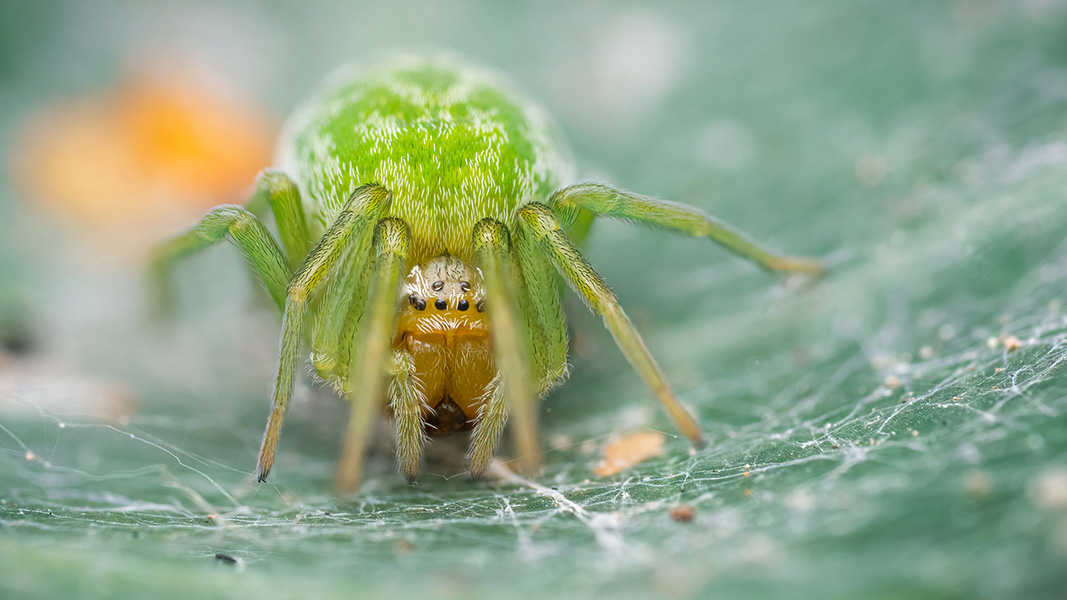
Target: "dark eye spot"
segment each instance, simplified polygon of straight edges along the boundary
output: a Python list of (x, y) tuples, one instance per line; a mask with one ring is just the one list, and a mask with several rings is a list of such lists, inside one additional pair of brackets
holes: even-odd
[(465, 299), (461, 299), (458, 303), (457, 307), (459, 311), (466, 311), (469, 307), (469, 302)]
[(447, 307), (447, 301), (443, 299), (436, 299), (434, 305), (436, 309), (441, 310), (445, 310)]
[(485, 303), (484, 298), (483, 300), (479, 300), (476, 304), (476, 309), (478, 313), (484, 312), (485, 308)]
[(466, 281), (461, 281), (460, 286), (461, 291), (465, 292), (469, 292), (471, 288), (471, 287), (470, 283)]
[(408, 298), (409, 304), (417, 310), (421, 311), (425, 310), (426, 306), (425, 300), (419, 297), (415, 294), (410, 294)]
[(440, 291), (442, 290), (444, 286), (444, 282), (442, 281), (437, 281), (432, 284), (432, 289), (435, 291)]

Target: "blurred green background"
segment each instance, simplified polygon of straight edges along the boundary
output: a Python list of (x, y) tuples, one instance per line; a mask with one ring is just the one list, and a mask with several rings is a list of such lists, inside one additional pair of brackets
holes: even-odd
[[(1067, 306), (1067, 1), (845, 2), (390, 2), (4, 2), (0, 13), (0, 456), (0, 598), (109, 597), (617, 597), (1061, 597), (1067, 585)], [(434, 464), (413, 488), (395, 473), (387, 446), (372, 457), (364, 492), (346, 501), (330, 494), (344, 405), (309, 379), (291, 410), (272, 481), (259, 486), (250, 479), (267, 408), (279, 324), (247, 277), (237, 250), (223, 244), (181, 268), (182, 312), (170, 326), (145, 319), (139, 270), (150, 243), (193, 223), (205, 206), (241, 197), (286, 112), (334, 67), (389, 47), (447, 48), (507, 72), (559, 120), (583, 176), (699, 206), (787, 252), (827, 257), (833, 272), (817, 283), (770, 277), (708, 243), (614, 223), (596, 224), (586, 255), (610, 282), (685, 402), (698, 411), (712, 443), (699, 453), (669, 434), (665, 454), (620, 475), (598, 479), (591, 469), (612, 433), (671, 428), (600, 325), (572, 296), (573, 376), (543, 404), (543, 440), (551, 447), (541, 489), (468, 479)], [(193, 141), (170, 128), (192, 113), (211, 125)], [(209, 99), (160, 109), (173, 90)], [(683, 503), (696, 509), (693, 522), (675, 522), (668, 511)]]

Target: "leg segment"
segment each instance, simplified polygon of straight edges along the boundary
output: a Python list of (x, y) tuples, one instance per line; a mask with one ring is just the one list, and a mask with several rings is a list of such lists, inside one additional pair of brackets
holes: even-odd
[(286, 285), (289, 279), (290, 271), (276, 242), (264, 225), (252, 214), (240, 206), (224, 205), (213, 209), (193, 228), (186, 233), (172, 239), (158, 247), (152, 258), (151, 274), (156, 304), (162, 307), (168, 307), (172, 298), (171, 270), (178, 260), (217, 243), (229, 235), (242, 250), (256, 274), (264, 283), (279, 309), (284, 306)]
[(597, 183), (583, 183), (566, 187), (554, 193), (550, 201), (551, 207), (562, 215), (574, 214), (577, 209), (585, 209), (598, 215), (636, 222), (680, 232), (695, 236), (708, 237), (732, 252), (756, 264), (767, 271), (787, 271), (817, 274), (825, 269), (820, 262), (808, 258), (779, 256), (763, 248), (743, 233), (693, 207), (651, 198)]
[(414, 481), (418, 473), (421, 456), (426, 437), (422, 416), (422, 407), (426, 402), (421, 383), (415, 376), (415, 364), (413, 356), (405, 350), (394, 350), (390, 369), (389, 398), (395, 421), (396, 433), (396, 454), (399, 471), (410, 481)]
[[(479, 476), (485, 473), (493, 457), (494, 451), (508, 419), (508, 398), (502, 377), (498, 374), (487, 387), (483, 398), (476, 425), (472, 435), (471, 444), (467, 459), (469, 469), (472, 476)], [(534, 439), (536, 444), (536, 430)]]
[(299, 190), (295, 183), (290, 178), (280, 171), (269, 169), (261, 172), (256, 181), (256, 190), (249, 204), (251, 206), (265, 203), (269, 205), (273, 213), (281, 242), (290, 272), (295, 272), (307, 256), (311, 248), (311, 242)]
[[(152, 264), (153, 304), (166, 310), (173, 296), (171, 288), (171, 269), (178, 260), (220, 241), (228, 234), (242, 249), (257, 276), (262, 280), (279, 309), (284, 308), (286, 286), (292, 273), (301, 265), (309, 250), (310, 242), (299, 191), (296, 185), (282, 172), (267, 170), (257, 178), (256, 189), (246, 209), (235, 205), (225, 205), (213, 209), (192, 230), (161, 245), (154, 254)], [(269, 205), (275, 218), (284, 253), (255, 215), (262, 213), (256, 209), (264, 204)]]
[(702, 434), (696, 421), (674, 396), (662, 372), (618, 302), (612, 291), (565, 235), (551, 210), (543, 204), (531, 203), (519, 210), (519, 224), (539, 241), (544, 252), (548, 254), (570, 285), (585, 301), (593, 311), (602, 316), (607, 327), (625, 356), (655, 393), (674, 423), (676, 428), (696, 445), (703, 445)]
[[(358, 256), (348, 251), (337, 266), (337, 275), (325, 291), (316, 314), (312, 337), (312, 360), (316, 370), (320, 376), (337, 384), (347, 384), (352, 357), (353, 340), (364, 310), (367, 296), (367, 280), (373, 268), (373, 258), (368, 251)], [(341, 389), (346, 394), (351, 389)]]
[(278, 367), (272, 400), (272, 409), (261, 446), (257, 467), (257, 479), (264, 482), (272, 467), (281, 426), (292, 393), (297, 356), (302, 339), (308, 299), (333, 275), (333, 268), (347, 249), (357, 256), (365, 255), (369, 247), (374, 225), (391, 203), (391, 193), (377, 185), (365, 185), (355, 190), (346, 203), (344, 208), (299, 269), (293, 276), (286, 291)]
[(540, 250), (536, 241), (520, 228), (516, 228), (512, 237), (516, 262), (523, 284), (519, 304), (532, 338), (531, 354), (536, 368), (537, 379), (534, 383), (542, 395), (565, 378), (567, 370), (568, 336), (558, 286), (558, 276), (551, 262)]
[(380, 221), (375, 229), (376, 261), (365, 312), (367, 322), (361, 328), (356, 359), (349, 372), (353, 379), (353, 389), (350, 395), (351, 413), (348, 429), (337, 472), (337, 488), (340, 493), (354, 491), (361, 481), (363, 457), (371, 426), (380, 408), (384, 393), (385, 376), (398, 313), (400, 288), (410, 244), (410, 231), (406, 223), (398, 219), (388, 218)]
[(507, 228), (502, 224), (491, 219), (484, 219), (475, 225), (472, 240), (478, 265), (482, 271), (485, 285), (494, 358), (502, 380), (498, 386), (507, 400), (506, 410), (491, 411), (492, 399), (484, 405), (474, 431), (469, 456), (469, 464), (472, 475), (484, 474), (508, 412), (513, 420), (520, 466), (529, 475), (540, 470), (541, 456), (537, 433), (537, 395), (531, 380), (529, 340), (516, 298), (510, 266), (510, 239)]

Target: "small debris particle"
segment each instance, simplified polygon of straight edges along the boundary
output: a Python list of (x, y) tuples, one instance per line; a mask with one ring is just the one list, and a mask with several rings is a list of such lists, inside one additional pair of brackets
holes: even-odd
[(957, 396), (953, 396), (952, 399), (953, 402), (959, 402), (960, 398)]
[(232, 556), (222, 553), (215, 553), (214, 557), (217, 561), (228, 564), (235, 564), (239, 561)]
[(895, 375), (890, 375), (885, 378), (884, 383), (885, 386), (891, 389), (899, 388), (901, 384), (899, 377)]
[(31, 451), (27, 451), (25, 454), (25, 459), (28, 461), (34, 461), (36, 458), (36, 454)]
[(1028, 494), (1032, 502), (1039, 508), (1050, 510), (1058, 509), (1060, 510), (1067, 509), (1067, 468), (1057, 467), (1045, 471), (1037, 475), (1031, 482), (1028, 489)]
[(933, 348), (930, 346), (922, 346), (919, 351), (919, 357), (924, 360), (928, 360), (933, 357)]
[(987, 340), (987, 347), (991, 349), (996, 349), (999, 343), (997, 338), (995, 337), (989, 337)]
[(330, 516), (332, 515), (332, 511), (328, 510), (325, 510), (324, 513), (325, 516)]
[(687, 523), (693, 521), (696, 515), (696, 509), (692, 506), (688, 504), (682, 504), (670, 509), (669, 516), (673, 521)]
[(919, 435), (919, 434), (918, 430), (911, 429), (911, 435), (914, 437), (918, 437)]
[(1004, 371), (1004, 368), (999, 368), (999, 367), (994, 369), (994, 373), (1000, 373)]
[(747, 488), (745, 488), (744, 491), (744, 495), (747, 497), (751, 497), (752, 494), (751, 489)]
[(661, 455), (663, 451), (664, 436), (661, 432), (649, 431), (644, 431), (624, 435), (608, 443), (603, 450), (602, 459), (594, 468), (594, 472), (598, 477), (603, 477), (617, 474), (655, 456)]
[(1019, 349), (1022, 345), (1022, 341), (1018, 338), (1014, 336), (1007, 336), (1002, 339), (1005, 349), (1009, 352)]
[(833, 449), (838, 449), (839, 445), (835, 443), (831, 445), (832, 450)]
[(987, 472), (980, 470), (971, 470), (966, 473), (964, 477), (964, 488), (968, 496), (973, 500), (982, 500), (989, 496), (992, 491), (993, 484), (992, 479)]
[(749, 477), (750, 473), (750, 471), (746, 469), (743, 474), (743, 477)]

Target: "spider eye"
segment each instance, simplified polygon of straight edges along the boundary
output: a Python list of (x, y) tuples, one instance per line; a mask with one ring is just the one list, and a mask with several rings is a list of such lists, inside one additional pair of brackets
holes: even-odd
[(436, 309), (441, 310), (445, 310), (447, 307), (447, 301), (439, 298), (435, 300), (435, 304), (434, 305)]
[(462, 281), (461, 283), (460, 281), (460, 287), (461, 291), (465, 292), (469, 292), (471, 288), (471, 287), (470, 283), (466, 281)]
[(459, 311), (466, 311), (469, 307), (469, 302), (465, 299), (461, 299), (458, 303), (457, 307)]
[(484, 299), (479, 301), (476, 304), (476, 309), (478, 313), (484, 312), (485, 308), (485, 303)]
[(425, 300), (419, 297), (415, 294), (410, 294), (408, 298), (409, 304), (417, 310), (421, 311), (425, 310), (426, 306)]
[(432, 284), (432, 289), (435, 291), (440, 291), (442, 290), (444, 286), (444, 282), (442, 281), (437, 281)]

